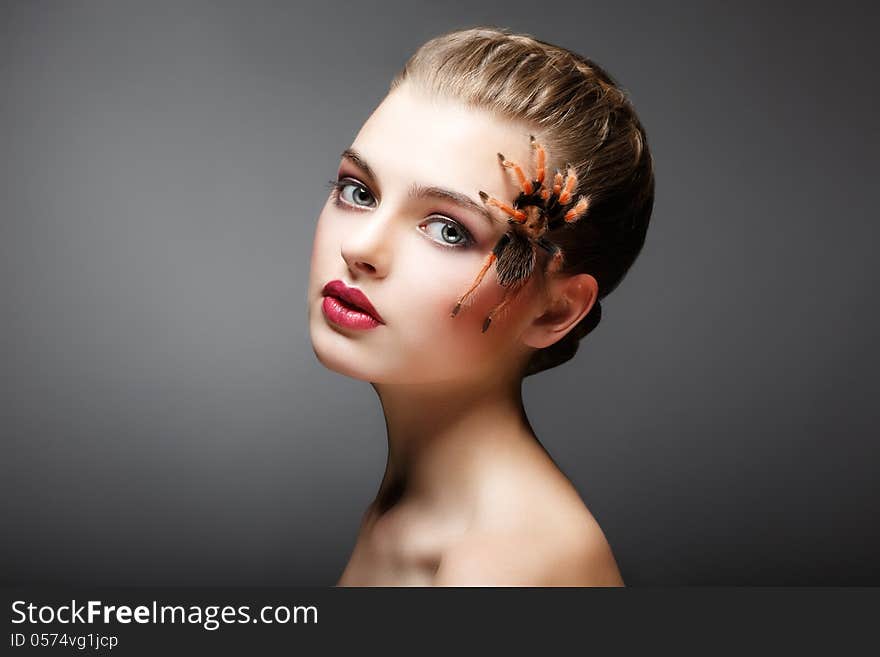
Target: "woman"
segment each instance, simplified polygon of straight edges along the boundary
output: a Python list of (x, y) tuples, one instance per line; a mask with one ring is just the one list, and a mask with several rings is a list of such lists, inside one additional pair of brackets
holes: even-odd
[[(616, 287), (642, 248), (653, 203), (653, 165), (643, 130), (628, 99), (600, 67), (570, 51), (500, 28), (474, 28), (449, 33), (425, 42), (393, 80), (389, 92), (345, 151), (315, 233), (308, 295), (312, 344), (319, 361), (336, 372), (372, 383), (379, 397), (387, 424), (388, 459), (378, 494), (363, 516), (356, 544), (338, 585), (428, 585), (623, 586), (623, 581), (606, 537), (572, 485), (541, 446), (525, 414), (521, 393), (522, 378), (567, 361), (600, 318), (599, 300)], [(538, 144), (545, 149), (548, 188), (556, 171), (576, 173), (571, 198), (581, 200), (581, 217), (546, 233), (548, 248), (537, 248), (534, 267), (509, 298), (489, 255), (511, 227), (511, 213), (503, 211), (525, 188), (513, 165), (518, 164), (528, 180), (536, 178)]]

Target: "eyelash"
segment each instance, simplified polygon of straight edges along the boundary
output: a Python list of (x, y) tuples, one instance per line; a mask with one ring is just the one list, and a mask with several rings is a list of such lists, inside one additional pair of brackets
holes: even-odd
[[(352, 185), (359, 187), (375, 198), (375, 197), (365, 185), (352, 178), (345, 177), (338, 180), (331, 180), (327, 182), (331, 190), (331, 198), (336, 206), (345, 209), (349, 209), (353, 207), (358, 207), (340, 199), (340, 195), (343, 188)], [(455, 249), (469, 248), (476, 245), (476, 241), (467, 229), (462, 225), (456, 221), (439, 217), (434, 218), (452, 226), (464, 236), (464, 240), (457, 244), (442, 243), (432, 239), (431, 241), (440, 246), (440, 248)]]

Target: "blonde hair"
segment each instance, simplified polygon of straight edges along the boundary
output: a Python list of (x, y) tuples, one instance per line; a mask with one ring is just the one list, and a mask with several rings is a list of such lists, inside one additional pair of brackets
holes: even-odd
[(525, 377), (566, 362), (576, 354), (580, 339), (594, 329), (602, 317), (600, 300), (617, 287), (642, 249), (653, 206), (654, 192), (653, 160), (643, 128), (628, 97), (606, 71), (592, 61), (572, 51), (505, 28), (486, 26), (452, 31), (428, 40), (413, 54), (391, 82), (389, 92), (405, 83), (439, 96), (449, 98), (526, 126), (548, 150), (547, 169), (550, 173), (571, 163), (578, 175), (578, 184), (573, 194), (590, 193), (590, 211), (576, 223), (547, 233), (546, 237), (562, 248), (564, 255), (563, 274), (589, 273), (596, 278), (600, 293), (590, 312), (558, 342), (534, 353), (525, 372)]

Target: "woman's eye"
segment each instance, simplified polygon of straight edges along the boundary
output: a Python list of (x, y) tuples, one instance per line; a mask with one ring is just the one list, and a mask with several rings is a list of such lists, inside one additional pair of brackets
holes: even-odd
[(471, 245), (474, 241), (464, 228), (456, 223), (446, 219), (436, 218), (426, 224), (425, 232), (437, 241), (447, 246), (460, 248)]
[[(419, 227), (435, 241), (443, 246), (451, 248), (466, 248), (477, 242), (462, 225), (450, 219), (439, 217), (433, 217)], [(351, 179), (330, 180), (329, 184), (332, 189), (332, 199), (338, 206), (373, 207), (376, 200), (370, 191), (362, 184)]]
[(375, 200), (372, 194), (361, 184), (350, 181), (340, 180), (335, 185), (338, 196), (350, 205), (371, 207), (369, 199)]

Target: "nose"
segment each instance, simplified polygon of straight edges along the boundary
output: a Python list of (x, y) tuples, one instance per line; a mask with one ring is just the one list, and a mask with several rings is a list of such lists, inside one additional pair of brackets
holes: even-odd
[(383, 218), (380, 212), (374, 211), (364, 220), (363, 224), (356, 229), (349, 232), (342, 242), (341, 249), (341, 255), (351, 272), (355, 274), (361, 274), (373, 277), (384, 277), (387, 273), (389, 268), (394, 230), (390, 220), (390, 213), (387, 218)]

